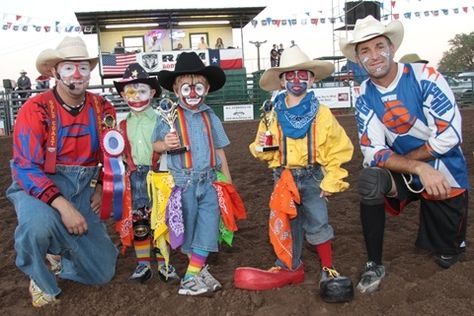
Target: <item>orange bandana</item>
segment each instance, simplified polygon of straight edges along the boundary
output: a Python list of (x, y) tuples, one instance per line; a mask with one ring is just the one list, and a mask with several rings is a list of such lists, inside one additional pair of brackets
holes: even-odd
[(269, 204), (270, 208), (269, 227), (269, 232), (270, 240), (272, 244), (276, 255), (287, 267), (292, 268), (292, 258), (293, 260), (292, 249), (293, 245), (291, 232), (290, 219), (296, 217), (297, 213), (296, 204), (300, 204), (300, 197), (299, 192), (292, 175), (290, 169), (284, 169), (274, 188)]

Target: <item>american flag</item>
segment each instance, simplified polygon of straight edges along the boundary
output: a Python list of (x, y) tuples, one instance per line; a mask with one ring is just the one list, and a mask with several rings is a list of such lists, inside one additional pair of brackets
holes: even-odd
[(102, 70), (104, 76), (109, 75), (122, 75), (129, 64), (136, 62), (136, 54), (102, 54)]

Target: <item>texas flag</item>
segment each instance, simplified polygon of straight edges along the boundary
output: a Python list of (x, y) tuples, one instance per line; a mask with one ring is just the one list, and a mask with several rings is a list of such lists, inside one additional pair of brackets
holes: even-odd
[(243, 67), (242, 51), (239, 49), (209, 49), (209, 57), (210, 65), (219, 67), (225, 70), (228, 69), (239, 69)]

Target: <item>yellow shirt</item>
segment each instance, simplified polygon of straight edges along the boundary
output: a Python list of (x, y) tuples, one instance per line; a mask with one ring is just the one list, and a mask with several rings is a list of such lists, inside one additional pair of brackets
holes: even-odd
[[(354, 148), (344, 129), (340, 125), (328, 107), (320, 105), (315, 121), (316, 127), (315, 139), (316, 143), (316, 162), (321, 166), (324, 173), (324, 177), (321, 183), (321, 189), (325, 191), (333, 193), (343, 191), (349, 187), (349, 183), (342, 180), (348, 176), (347, 170), (341, 167), (342, 164), (351, 160)], [(262, 120), (260, 123), (255, 141), (249, 145), (250, 151), (254, 157), (268, 162), (270, 168), (284, 167), (290, 169), (305, 168), (308, 164), (308, 151), (307, 136), (300, 139), (294, 139), (287, 137), (287, 162), (285, 166), (281, 166), (280, 161), (281, 149), (274, 151), (258, 152), (257, 147), (259, 146), (258, 137), (259, 133), (263, 133), (267, 130)], [(269, 129), (273, 136), (273, 144), (280, 144), (277, 116), (275, 113), (274, 119)]]

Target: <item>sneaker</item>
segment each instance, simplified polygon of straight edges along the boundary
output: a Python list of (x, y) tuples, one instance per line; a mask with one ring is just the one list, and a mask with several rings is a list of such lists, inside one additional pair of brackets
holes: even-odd
[(47, 254), (46, 256), (46, 260), (48, 261), (50, 268), (50, 269), (55, 275), (59, 275), (62, 272), (61, 257), (58, 255)]
[(158, 267), (158, 272), (160, 279), (164, 282), (169, 283), (167, 282), (172, 283), (176, 282), (180, 280), (180, 278), (176, 272), (175, 268), (171, 265), (166, 266), (164, 264)]
[(35, 307), (42, 307), (49, 304), (53, 304), (57, 302), (59, 302), (58, 301), (54, 295), (47, 294), (42, 291), (36, 284), (32, 279), (30, 279), (29, 292), (32, 298), (32, 305)]
[(150, 266), (146, 264), (138, 264), (134, 272), (130, 277), (129, 279), (133, 281), (137, 281), (138, 282), (143, 283), (150, 279), (153, 275), (152, 270)]
[(183, 295), (200, 296), (207, 296), (212, 295), (212, 289), (208, 287), (202, 278), (198, 275), (192, 277), (185, 280), (181, 280), (180, 288), (179, 289), (178, 294)]
[(222, 284), (216, 279), (215, 279), (209, 271), (209, 266), (207, 265), (205, 265), (201, 270), (199, 274), (199, 275), (210, 289), (212, 289), (213, 292), (220, 290), (222, 288)]
[(458, 254), (454, 255), (439, 255), (435, 256), (435, 262), (441, 267), (445, 269), (447, 269), (449, 268), (460, 260), (461, 254)]
[(354, 296), (353, 284), (350, 278), (343, 276), (333, 268), (323, 267), (321, 270), (321, 276), (319, 284), (320, 290), (320, 295), (322, 299), (326, 302), (335, 303), (343, 302), (347, 302), (352, 300)]
[(361, 276), (361, 279), (357, 285), (357, 289), (362, 293), (369, 293), (373, 292), (377, 290), (382, 279), (385, 275), (385, 269), (383, 265), (377, 265), (374, 261), (370, 261), (366, 263), (364, 271)]

